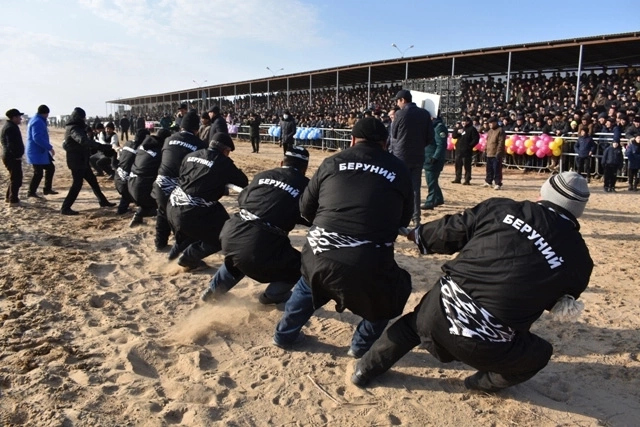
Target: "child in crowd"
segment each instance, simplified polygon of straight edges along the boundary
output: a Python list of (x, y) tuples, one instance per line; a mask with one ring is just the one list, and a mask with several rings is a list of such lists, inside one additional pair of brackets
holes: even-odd
[(623, 154), (619, 142), (613, 141), (604, 151), (602, 158), (602, 164), (604, 172), (604, 192), (615, 192), (615, 187), (617, 172), (623, 165)]

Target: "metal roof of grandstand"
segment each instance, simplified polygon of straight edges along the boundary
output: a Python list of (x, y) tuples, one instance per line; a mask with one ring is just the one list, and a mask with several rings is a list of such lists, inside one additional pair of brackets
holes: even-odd
[(107, 101), (109, 103), (131, 105), (158, 102), (198, 99), (200, 91), (207, 91), (210, 97), (242, 95), (282, 91), (291, 91), (308, 90), (311, 85), (314, 89), (325, 88), (335, 88), (337, 83), (341, 86), (349, 86), (367, 84), (371, 70), (371, 84), (398, 83), (408, 78), (413, 79), (455, 75), (466, 77), (477, 77), (489, 75), (506, 75), (511, 54), (511, 73), (532, 73), (562, 71), (577, 71), (580, 51), (582, 45), (582, 70), (609, 68), (613, 69), (640, 66), (640, 32), (625, 33), (494, 47), (376, 61), (244, 81), (220, 84), (182, 90)]

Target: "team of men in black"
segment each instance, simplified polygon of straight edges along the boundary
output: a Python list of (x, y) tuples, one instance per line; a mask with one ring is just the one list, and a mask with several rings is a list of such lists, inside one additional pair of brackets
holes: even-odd
[[(593, 265), (577, 223), (590, 196), (585, 179), (571, 171), (553, 176), (542, 186), (540, 202), (520, 202), (499, 198), (489, 199), (466, 211), (406, 229), (415, 212), (413, 180), (406, 163), (387, 151), (388, 129), (376, 118), (364, 117), (352, 128), (352, 146), (324, 160), (311, 179), (305, 178), (310, 153), (283, 137), (284, 158), (280, 167), (257, 174), (249, 184), (247, 177), (228, 156), (236, 147), (227, 132), (212, 132), (206, 142), (197, 137), (200, 116), (193, 110), (181, 116), (180, 131), (172, 134), (162, 130), (153, 136), (141, 130), (121, 150), (115, 174), (116, 186), (121, 195), (120, 210), (126, 210), (131, 202), (138, 206), (130, 226), (142, 223), (144, 217), (156, 216), (155, 248), (166, 249), (172, 231), (176, 239), (167, 256), (188, 270), (207, 267), (202, 258), (222, 250), (226, 259), (201, 296), (203, 302), (222, 303), (227, 292), (246, 276), (269, 285), (258, 299), (263, 304), (287, 303), (274, 333), (273, 344), (284, 349), (296, 348), (305, 336), (300, 331), (316, 310), (333, 299), (339, 312), (348, 309), (362, 318), (354, 333), (348, 354), (358, 360), (351, 381), (364, 387), (421, 342), (441, 362), (459, 360), (479, 370), (463, 382), (468, 389), (494, 392), (527, 380), (547, 365), (553, 349), (547, 341), (529, 332), (532, 323), (564, 297), (576, 300), (587, 286)], [(423, 253), (459, 254), (442, 266), (443, 275), (415, 309), (387, 327), (390, 320), (402, 314), (411, 292), (411, 276), (394, 261), (394, 243), (400, 231)], [(84, 179), (91, 185), (101, 205), (111, 205), (101, 193), (89, 164), (89, 148), (102, 149), (84, 131), (84, 110), (75, 109), (67, 129), (64, 146), (74, 182), (62, 208), (62, 214), (77, 215), (71, 208)], [(239, 211), (231, 217), (219, 201), (231, 188), (243, 188), (238, 198)], [(291, 245), (288, 234), (298, 223), (310, 227), (301, 253)]]

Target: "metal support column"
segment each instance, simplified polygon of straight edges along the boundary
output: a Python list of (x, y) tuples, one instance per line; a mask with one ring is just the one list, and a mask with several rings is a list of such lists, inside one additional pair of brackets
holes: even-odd
[(574, 105), (577, 106), (578, 104), (579, 99), (580, 81), (580, 77), (582, 69), (583, 46), (582, 44), (581, 44), (579, 48), (579, 56), (577, 74), (576, 91), (575, 96), (575, 100)]
[(507, 102), (509, 101), (510, 87), (510, 82), (511, 64), (512, 54), (513, 53), (509, 52), (508, 57), (508, 67), (507, 71), (506, 88), (505, 101)]

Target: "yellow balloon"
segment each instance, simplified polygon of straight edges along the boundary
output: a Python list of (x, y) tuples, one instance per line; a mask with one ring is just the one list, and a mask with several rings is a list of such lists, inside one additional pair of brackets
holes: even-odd
[(559, 137), (556, 137), (554, 140), (554, 144), (555, 142), (558, 146), (562, 145), (563, 141), (563, 139)]
[(557, 147), (553, 149), (552, 148), (552, 152), (553, 156), (560, 156), (562, 153), (562, 149), (558, 147)]
[(557, 145), (555, 141), (553, 141), (549, 143), (549, 147), (552, 151), (553, 150), (559, 147), (558, 144)]
[(524, 144), (526, 148), (532, 147), (534, 144), (533, 140), (529, 139), (527, 139)]
[(505, 146), (508, 147), (512, 146), (514, 143), (514, 142), (511, 137), (507, 138), (506, 138), (505, 142)]
[(507, 154), (512, 155), (515, 153), (511, 146), (508, 146), (506, 149)]
[(526, 151), (526, 154), (530, 156), (534, 155), (534, 152), (531, 147), (528, 147)]
[(453, 137), (452, 142), (454, 146), (457, 142), (457, 139), (455, 138), (454, 139)]

